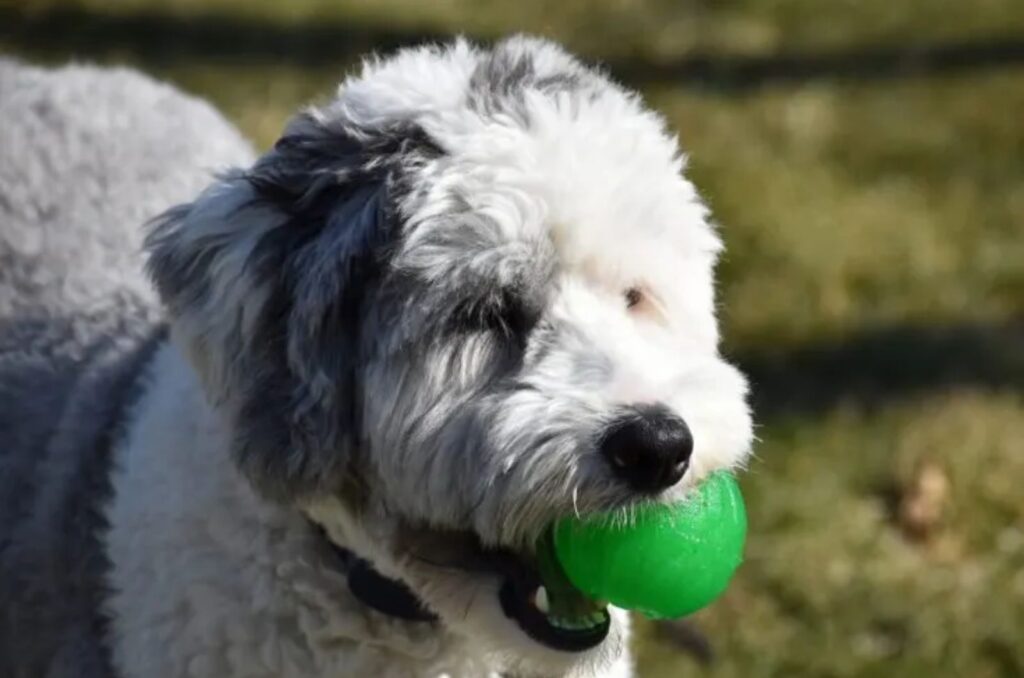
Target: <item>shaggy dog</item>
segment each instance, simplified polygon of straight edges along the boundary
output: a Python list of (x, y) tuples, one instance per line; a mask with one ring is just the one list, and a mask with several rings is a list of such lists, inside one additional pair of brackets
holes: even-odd
[[(514, 37), (487, 51), (467, 44), (411, 49), (365, 64), (330, 103), (295, 116), (273, 149), (254, 162), (239, 135), (207, 106), (135, 74), (74, 67), (53, 73), (7, 63), (0, 68), (0, 675), (14, 677), (629, 676), (626, 614), (571, 591), (556, 615), (535, 563), (535, 546), (558, 517), (678, 500), (707, 473), (743, 463), (752, 440), (745, 381), (718, 353), (712, 270), (721, 247), (673, 137), (636, 96), (547, 42)], [(145, 243), (157, 301), (140, 268), (138, 224), (185, 199), (151, 223)]]

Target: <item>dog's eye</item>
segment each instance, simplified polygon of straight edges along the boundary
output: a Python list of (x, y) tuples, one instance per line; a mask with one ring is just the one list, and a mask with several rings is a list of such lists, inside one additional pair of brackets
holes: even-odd
[(643, 293), (638, 287), (629, 287), (624, 293), (624, 297), (627, 309), (631, 309), (639, 305), (643, 301), (644, 297)]
[(491, 326), (502, 330), (507, 335), (521, 339), (533, 329), (539, 319), (539, 315), (535, 309), (531, 309), (525, 302), (512, 292), (505, 291), (499, 304), (491, 310)]
[(503, 290), (499, 294), (485, 299), (475, 299), (459, 305), (453, 314), (457, 327), (462, 330), (476, 331), (481, 330), (496, 331), (503, 335), (521, 339), (535, 326), (540, 314), (529, 307), (511, 291)]

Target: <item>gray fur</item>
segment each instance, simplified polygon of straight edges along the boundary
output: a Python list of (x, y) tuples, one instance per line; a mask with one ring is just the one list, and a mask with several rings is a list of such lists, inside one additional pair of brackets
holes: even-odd
[(170, 205), (190, 197), (208, 181), (208, 169), (247, 161), (252, 151), (210, 106), (132, 72), (74, 66), (51, 72), (0, 59), (0, 631), (0, 675), (12, 678), (99, 678), (112, 675), (100, 612), (107, 561), (99, 546), (102, 502), (109, 496), (109, 453), (123, 422), (123, 413), (138, 393), (138, 373), (161, 338), (160, 313), (141, 269), (140, 225)]
[(551, 95), (562, 93), (579, 95), (588, 90), (595, 91), (610, 84), (605, 78), (575, 62), (565, 64), (556, 72), (538, 73), (530, 43), (510, 41), (499, 45), (482, 60), (473, 74), (469, 84), (468, 103), (471, 107), (488, 115), (505, 114), (514, 116), (523, 125), (529, 124), (526, 108), (523, 104), (523, 93), (531, 89)]
[[(397, 234), (395, 206), (406, 190), (408, 172), (440, 153), (420, 131), (408, 125), (377, 129), (350, 127), (307, 113), (296, 118), (272, 151), (247, 171), (230, 174), (192, 205), (170, 211), (158, 221), (149, 238), (150, 272), (168, 308), (180, 319), (196, 318), (188, 338), (194, 357), (201, 365), (216, 366), (217, 377), (205, 376), (234, 429), (234, 456), (250, 478), (269, 495), (286, 500), (341, 485), (347, 468), (347, 452), (360, 444), (356, 375), (361, 356), (358, 341), (366, 312), (366, 291), (374, 288)], [(235, 205), (227, 219), (207, 225), (205, 213), (209, 200)], [(253, 238), (250, 216), (259, 221), (259, 233)], [(197, 312), (213, 301), (215, 313)], [(250, 239), (240, 257), (239, 240)], [(200, 220), (210, 231), (197, 234)], [(228, 269), (224, 262), (234, 260), (238, 267)], [(260, 290), (254, 303), (252, 290)]]

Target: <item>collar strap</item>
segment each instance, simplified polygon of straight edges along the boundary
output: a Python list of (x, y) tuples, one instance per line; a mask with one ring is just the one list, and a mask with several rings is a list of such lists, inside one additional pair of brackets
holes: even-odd
[(359, 557), (350, 550), (335, 544), (327, 535), (323, 528), (317, 525), (318, 531), (329, 546), (334, 555), (336, 564), (346, 575), (349, 588), (353, 595), (362, 603), (380, 613), (406, 621), (417, 622), (434, 622), (438, 620), (438, 616), (429, 610), (404, 582), (386, 577), (377, 572), (368, 561)]

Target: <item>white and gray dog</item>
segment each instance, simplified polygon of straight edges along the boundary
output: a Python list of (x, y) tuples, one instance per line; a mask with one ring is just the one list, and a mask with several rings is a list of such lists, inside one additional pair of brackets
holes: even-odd
[[(0, 671), (4, 677), (629, 676), (627, 615), (572, 590), (554, 605), (536, 566), (536, 546), (557, 518), (676, 500), (707, 473), (743, 464), (753, 438), (743, 376), (719, 357), (712, 270), (721, 247), (673, 137), (636, 96), (547, 42), (515, 37), (486, 50), (461, 41), (368, 61), (330, 103), (295, 116), (273, 149), (254, 162), (246, 142), (208, 106), (131, 72), (78, 67), (47, 71), (6, 62), (0, 66)], [(138, 226), (158, 213), (142, 245)]]

